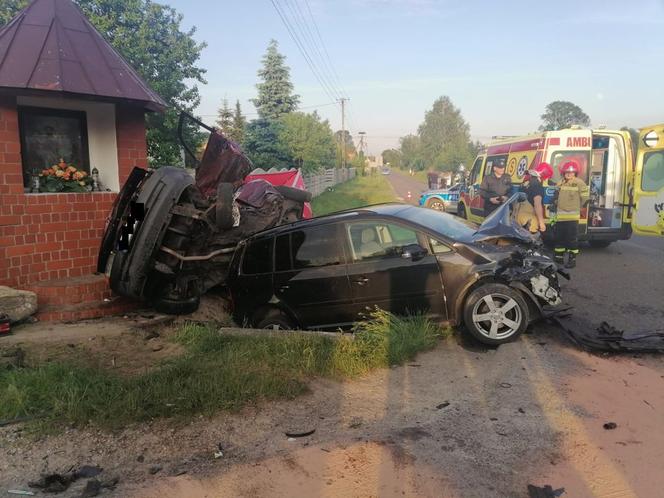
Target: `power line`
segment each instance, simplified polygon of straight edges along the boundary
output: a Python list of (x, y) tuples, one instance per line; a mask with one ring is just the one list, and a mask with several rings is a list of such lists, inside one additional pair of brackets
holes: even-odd
[(270, 0), (294, 42), (318, 81), (322, 86), (325, 92), (331, 100), (336, 100), (337, 97), (320, 76), (314, 64), (290, 22), (287, 18), (285, 12), (279, 4), (277, 0)]
[[(319, 108), (329, 106), (336, 105), (339, 103), (335, 101), (336, 102), (330, 102), (321, 104), (306, 106), (300, 106), (295, 110), (302, 110)], [(218, 113), (216, 114), (198, 114), (198, 116), (203, 117), (217, 117)], [(256, 112), (251, 112), (249, 113), (243, 113), (243, 116), (256, 116), (260, 114)]]

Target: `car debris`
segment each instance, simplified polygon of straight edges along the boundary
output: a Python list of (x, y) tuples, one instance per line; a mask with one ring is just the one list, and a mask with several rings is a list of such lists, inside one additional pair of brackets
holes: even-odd
[(614, 422), (608, 422), (603, 424), (603, 428), (606, 430), (613, 430), (617, 428), (617, 424)]
[(556, 498), (562, 496), (565, 492), (565, 488), (553, 489), (551, 485), (546, 485), (542, 487), (536, 486), (528, 483), (527, 489), (529, 498)]
[(34, 492), (26, 490), (19, 490), (11, 489), (6, 491), (9, 494), (19, 495), (30, 496), (34, 496), (35, 494)]
[(300, 432), (285, 432), (285, 435), (289, 438), (300, 438), (309, 436), (315, 433), (316, 429), (315, 428), (308, 431)]
[[(224, 283), (229, 262), (239, 241), (259, 231), (304, 218), (305, 204), (312, 200), (309, 192), (289, 186), (274, 186), (264, 179), (256, 179), (245, 183), (245, 179), (252, 171), (251, 163), (238, 146), (217, 131), (183, 112), (180, 118), (180, 138), (184, 120), (188, 119), (211, 131), (207, 145), (193, 179), (183, 168), (163, 167), (156, 170), (134, 169), (116, 199), (105, 230), (97, 261), (97, 271), (108, 274), (111, 288), (116, 294), (149, 302), (160, 312), (172, 314), (186, 314), (197, 310), (201, 295), (211, 288)], [(181, 138), (187, 152), (194, 156)]]
[(648, 331), (635, 331), (631, 332), (620, 330), (603, 320), (598, 327), (581, 321), (575, 317), (561, 315), (551, 317), (551, 321), (564, 331), (569, 339), (580, 347), (591, 351), (643, 353), (664, 353), (664, 329)]

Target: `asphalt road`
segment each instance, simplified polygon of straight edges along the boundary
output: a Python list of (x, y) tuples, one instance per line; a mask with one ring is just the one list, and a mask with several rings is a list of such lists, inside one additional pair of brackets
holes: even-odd
[[(563, 281), (564, 299), (575, 308), (574, 314), (581, 322), (595, 326), (604, 321), (622, 330), (641, 331), (664, 328), (664, 238), (633, 236), (630, 240), (616, 242), (604, 249), (594, 249), (587, 246), (581, 248), (576, 269), (572, 270), (572, 277), (570, 281)], [(420, 192), (426, 189), (426, 185), (406, 175), (394, 171), (388, 177), (397, 194), (407, 202), (417, 204)], [(407, 194), (410, 190), (412, 199), (407, 200)]]

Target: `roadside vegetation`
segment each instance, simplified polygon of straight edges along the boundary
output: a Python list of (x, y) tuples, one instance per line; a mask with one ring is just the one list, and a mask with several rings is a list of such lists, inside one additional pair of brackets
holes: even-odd
[(315, 216), (320, 216), (334, 212), (347, 209), (351, 209), (377, 203), (392, 202), (397, 200), (394, 191), (385, 176), (377, 174), (369, 176), (359, 176), (343, 184), (335, 186), (332, 190), (324, 193), (313, 199), (312, 204), (312, 209)]
[(380, 310), (375, 310), (368, 321), (357, 324), (353, 334), (336, 338), (299, 332), (247, 336), (225, 335), (213, 327), (189, 324), (179, 328), (171, 338), (185, 348), (185, 354), (165, 361), (154, 369), (128, 378), (103, 368), (92, 368), (75, 361), (47, 363), (30, 368), (19, 368), (0, 373), (0, 420), (29, 419), (37, 431), (53, 431), (65, 426), (91, 424), (107, 428), (118, 428), (131, 423), (166, 417), (181, 417), (201, 414), (210, 415), (219, 410), (237, 410), (247, 404), (271, 399), (292, 398), (307, 391), (308, 382), (317, 376), (341, 380), (354, 378), (377, 368), (400, 364), (414, 357), (418, 352), (432, 348), (446, 332), (422, 316), (398, 317)]

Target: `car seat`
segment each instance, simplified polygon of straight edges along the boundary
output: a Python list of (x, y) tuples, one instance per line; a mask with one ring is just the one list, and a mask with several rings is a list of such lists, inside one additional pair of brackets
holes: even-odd
[(383, 248), (376, 240), (376, 233), (374, 228), (366, 228), (362, 230), (361, 237), (361, 243), (359, 255), (362, 259), (381, 254), (383, 252)]

